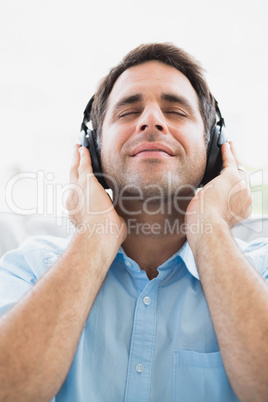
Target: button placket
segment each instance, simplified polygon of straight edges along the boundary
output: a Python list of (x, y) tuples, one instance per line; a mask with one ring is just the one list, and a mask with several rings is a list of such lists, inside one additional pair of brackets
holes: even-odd
[[(125, 402), (131, 400), (131, 395), (135, 395), (136, 400), (147, 400), (149, 393), (153, 354), (155, 342), (156, 320), (156, 314), (157, 298), (159, 283), (158, 281), (150, 281), (143, 289), (137, 301), (134, 318), (134, 321), (129, 359), (129, 364), (125, 398)], [(139, 385), (137, 388), (137, 380)]]

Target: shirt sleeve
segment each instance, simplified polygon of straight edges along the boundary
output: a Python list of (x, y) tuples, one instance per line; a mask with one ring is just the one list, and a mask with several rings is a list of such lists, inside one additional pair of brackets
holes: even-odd
[(244, 250), (244, 254), (259, 273), (265, 280), (268, 284), (268, 238), (261, 238), (253, 241), (247, 245), (247, 246)]
[(19, 248), (8, 252), (0, 259), (0, 315), (1, 315), (20, 300), (33, 286), (37, 280), (41, 278), (47, 271), (51, 265), (53, 265), (62, 251), (62, 248), (48, 236), (42, 236), (38, 237), (32, 237), (23, 242)]

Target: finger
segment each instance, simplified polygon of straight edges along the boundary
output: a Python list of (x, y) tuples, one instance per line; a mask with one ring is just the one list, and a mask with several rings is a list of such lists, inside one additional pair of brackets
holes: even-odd
[(73, 155), (70, 168), (69, 177), (70, 183), (72, 183), (72, 184), (77, 182), (79, 176), (78, 173), (78, 169), (80, 161), (80, 155), (79, 150), (80, 146), (79, 144), (75, 144), (73, 147)]
[(231, 150), (230, 146), (231, 145), (227, 142), (223, 144), (221, 148), (223, 163), (223, 167), (224, 169), (229, 167), (236, 169), (237, 169), (237, 164), (233, 154)]
[(86, 147), (82, 146), (79, 148), (80, 158), (80, 163), (78, 169), (78, 171), (79, 175), (89, 173), (93, 173), (93, 171), (91, 163), (91, 159), (89, 151)]
[(236, 162), (237, 168), (239, 172), (239, 174), (246, 175), (246, 172), (244, 168), (241, 160), (238, 154), (237, 150), (232, 141), (230, 141), (230, 144), (231, 150)]
[(234, 141), (229, 141), (231, 151), (236, 161), (238, 162), (239, 159), (238, 152), (233, 142)]

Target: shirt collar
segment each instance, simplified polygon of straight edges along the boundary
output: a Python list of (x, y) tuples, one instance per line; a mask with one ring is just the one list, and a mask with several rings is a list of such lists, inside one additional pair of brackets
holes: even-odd
[(190, 274), (196, 278), (196, 279), (200, 280), (199, 274), (198, 271), (193, 254), (188, 242), (186, 241), (182, 247), (176, 254), (178, 254), (184, 263), (186, 267)]
[[(200, 280), (200, 279), (195, 261), (193, 254), (188, 242), (186, 241), (182, 247), (172, 256), (166, 261), (157, 269), (160, 271), (166, 269), (172, 265), (173, 265), (176, 259), (178, 260), (182, 260), (189, 273), (198, 280)], [(122, 256), (124, 260), (129, 259), (122, 247), (121, 245), (120, 247), (117, 254)]]

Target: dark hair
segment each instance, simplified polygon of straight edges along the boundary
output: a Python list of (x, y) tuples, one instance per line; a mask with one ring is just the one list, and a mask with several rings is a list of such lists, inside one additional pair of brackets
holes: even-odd
[(153, 60), (157, 60), (175, 68), (186, 76), (195, 90), (199, 100), (199, 106), (205, 129), (205, 139), (207, 144), (210, 138), (210, 132), (215, 123), (215, 102), (203, 75), (204, 71), (199, 62), (183, 50), (170, 43), (151, 43), (149, 44), (143, 44), (128, 53), (118, 65), (110, 70), (109, 74), (100, 82), (94, 97), (94, 101), (92, 106), (91, 117), (93, 128), (96, 130), (97, 142), (100, 146), (100, 141), (102, 126), (107, 108), (107, 100), (118, 77), (126, 70), (131, 67)]

